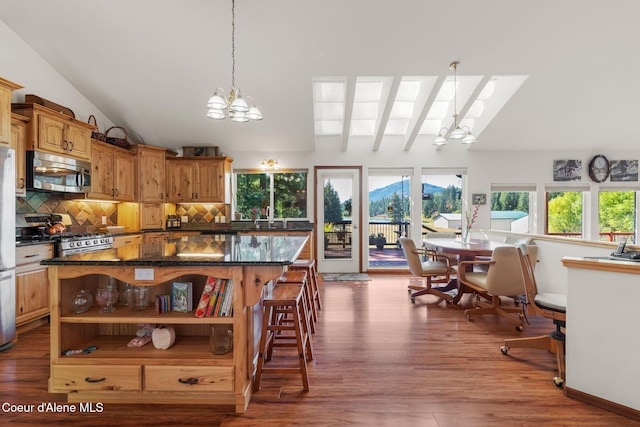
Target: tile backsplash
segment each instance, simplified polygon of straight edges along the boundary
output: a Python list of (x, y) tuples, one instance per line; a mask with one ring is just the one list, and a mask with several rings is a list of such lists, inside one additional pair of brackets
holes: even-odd
[[(47, 214), (54, 213), (69, 214), (72, 222), (70, 231), (81, 232), (94, 232), (105, 226), (102, 222), (102, 216), (106, 217), (107, 225), (118, 225), (117, 203), (71, 199), (66, 199), (64, 195), (59, 193), (35, 192), (27, 192), (26, 197), (16, 197), (16, 213), (43, 213)], [(225, 204), (177, 204), (175, 208), (175, 213), (180, 216), (187, 216), (189, 224), (212, 224), (218, 222), (231, 222), (230, 206)]]

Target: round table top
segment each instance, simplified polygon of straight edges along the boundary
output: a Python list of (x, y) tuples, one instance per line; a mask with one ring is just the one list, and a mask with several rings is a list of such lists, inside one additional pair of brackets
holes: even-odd
[(511, 246), (510, 244), (496, 241), (481, 239), (471, 239), (468, 243), (464, 243), (458, 238), (429, 238), (422, 241), (429, 248), (440, 252), (464, 255), (469, 256), (491, 256), (494, 249), (501, 246)]

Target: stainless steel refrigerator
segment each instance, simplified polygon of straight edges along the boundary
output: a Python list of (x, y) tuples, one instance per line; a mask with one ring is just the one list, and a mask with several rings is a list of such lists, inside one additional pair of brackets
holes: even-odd
[(15, 309), (16, 305), (15, 263), (15, 150), (8, 148), (0, 147), (0, 196), (1, 200), (0, 209), (0, 352), (11, 347), (16, 337)]

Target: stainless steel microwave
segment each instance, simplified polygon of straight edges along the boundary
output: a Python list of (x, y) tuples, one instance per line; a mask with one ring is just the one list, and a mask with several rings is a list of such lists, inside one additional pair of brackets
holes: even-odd
[(45, 191), (71, 193), (85, 193), (90, 190), (91, 178), (91, 163), (68, 157), (37, 151), (27, 151), (26, 162), (27, 190)]

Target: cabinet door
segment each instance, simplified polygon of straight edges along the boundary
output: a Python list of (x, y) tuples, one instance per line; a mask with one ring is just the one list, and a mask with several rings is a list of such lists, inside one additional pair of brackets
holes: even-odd
[(89, 193), (90, 198), (113, 200), (114, 196), (114, 163), (112, 150), (96, 143), (92, 148), (91, 163), (92, 174), (91, 177), (91, 189)]
[(182, 160), (169, 160), (167, 163), (167, 193), (168, 201), (177, 203), (196, 200), (197, 198), (195, 181), (194, 180), (196, 167), (194, 162)]
[(49, 308), (48, 304), (49, 300), (48, 271), (47, 267), (36, 264), (18, 268), (16, 274), (16, 325), (18, 326), (35, 319), (45, 316), (49, 313)]
[(15, 149), (16, 155), (15, 157), (16, 161), (15, 165), (16, 175), (16, 196), (24, 196), (26, 193), (26, 161), (25, 157), (26, 131), (26, 124), (24, 121), (16, 119), (12, 119), (11, 124), (11, 146)]
[(11, 141), (11, 98), (12, 92), (10, 89), (0, 86), (0, 144), (5, 145), (10, 145)]
[(116, 151), (114, 155), (114, 177), (115, 199), (119, 201), (135, 201), (135, 157), (133, 154)]
[(207, 161), (201, 161), (197, 163), (197, 180), (198, 184), (196, 201), (200, 202), (224, 202), (224, 178), (223, 161), (217, 160), (209, 160)]
[(165, 182), (165, 155), (163, 151), (152, 150), (140, 148), (138, 160), (138, 173), (140, 181), (139, 190), (140, 202), (155, 202), (160, 203), (164, 202)]
[(139, 208), (140, 210), (140, 230), (151, 229), (162, 229), (164, 224), (163, 209), (162, 204), (141, 203)]
[(65, 126), (63, 122), (42, 114), (37, 115), (38, 132), (37, 145), (39, 149), (58, 154), (66, 154), (67, 152), (68, 144), (64, 138)]
[(91, 132), (84, 128), (70, 124), (66, 124), (64, 137), (66, 142), (65, 146), (67, 149), (67, 153), (75, 158), (86, 160), (90, 160), (91, 152)]

